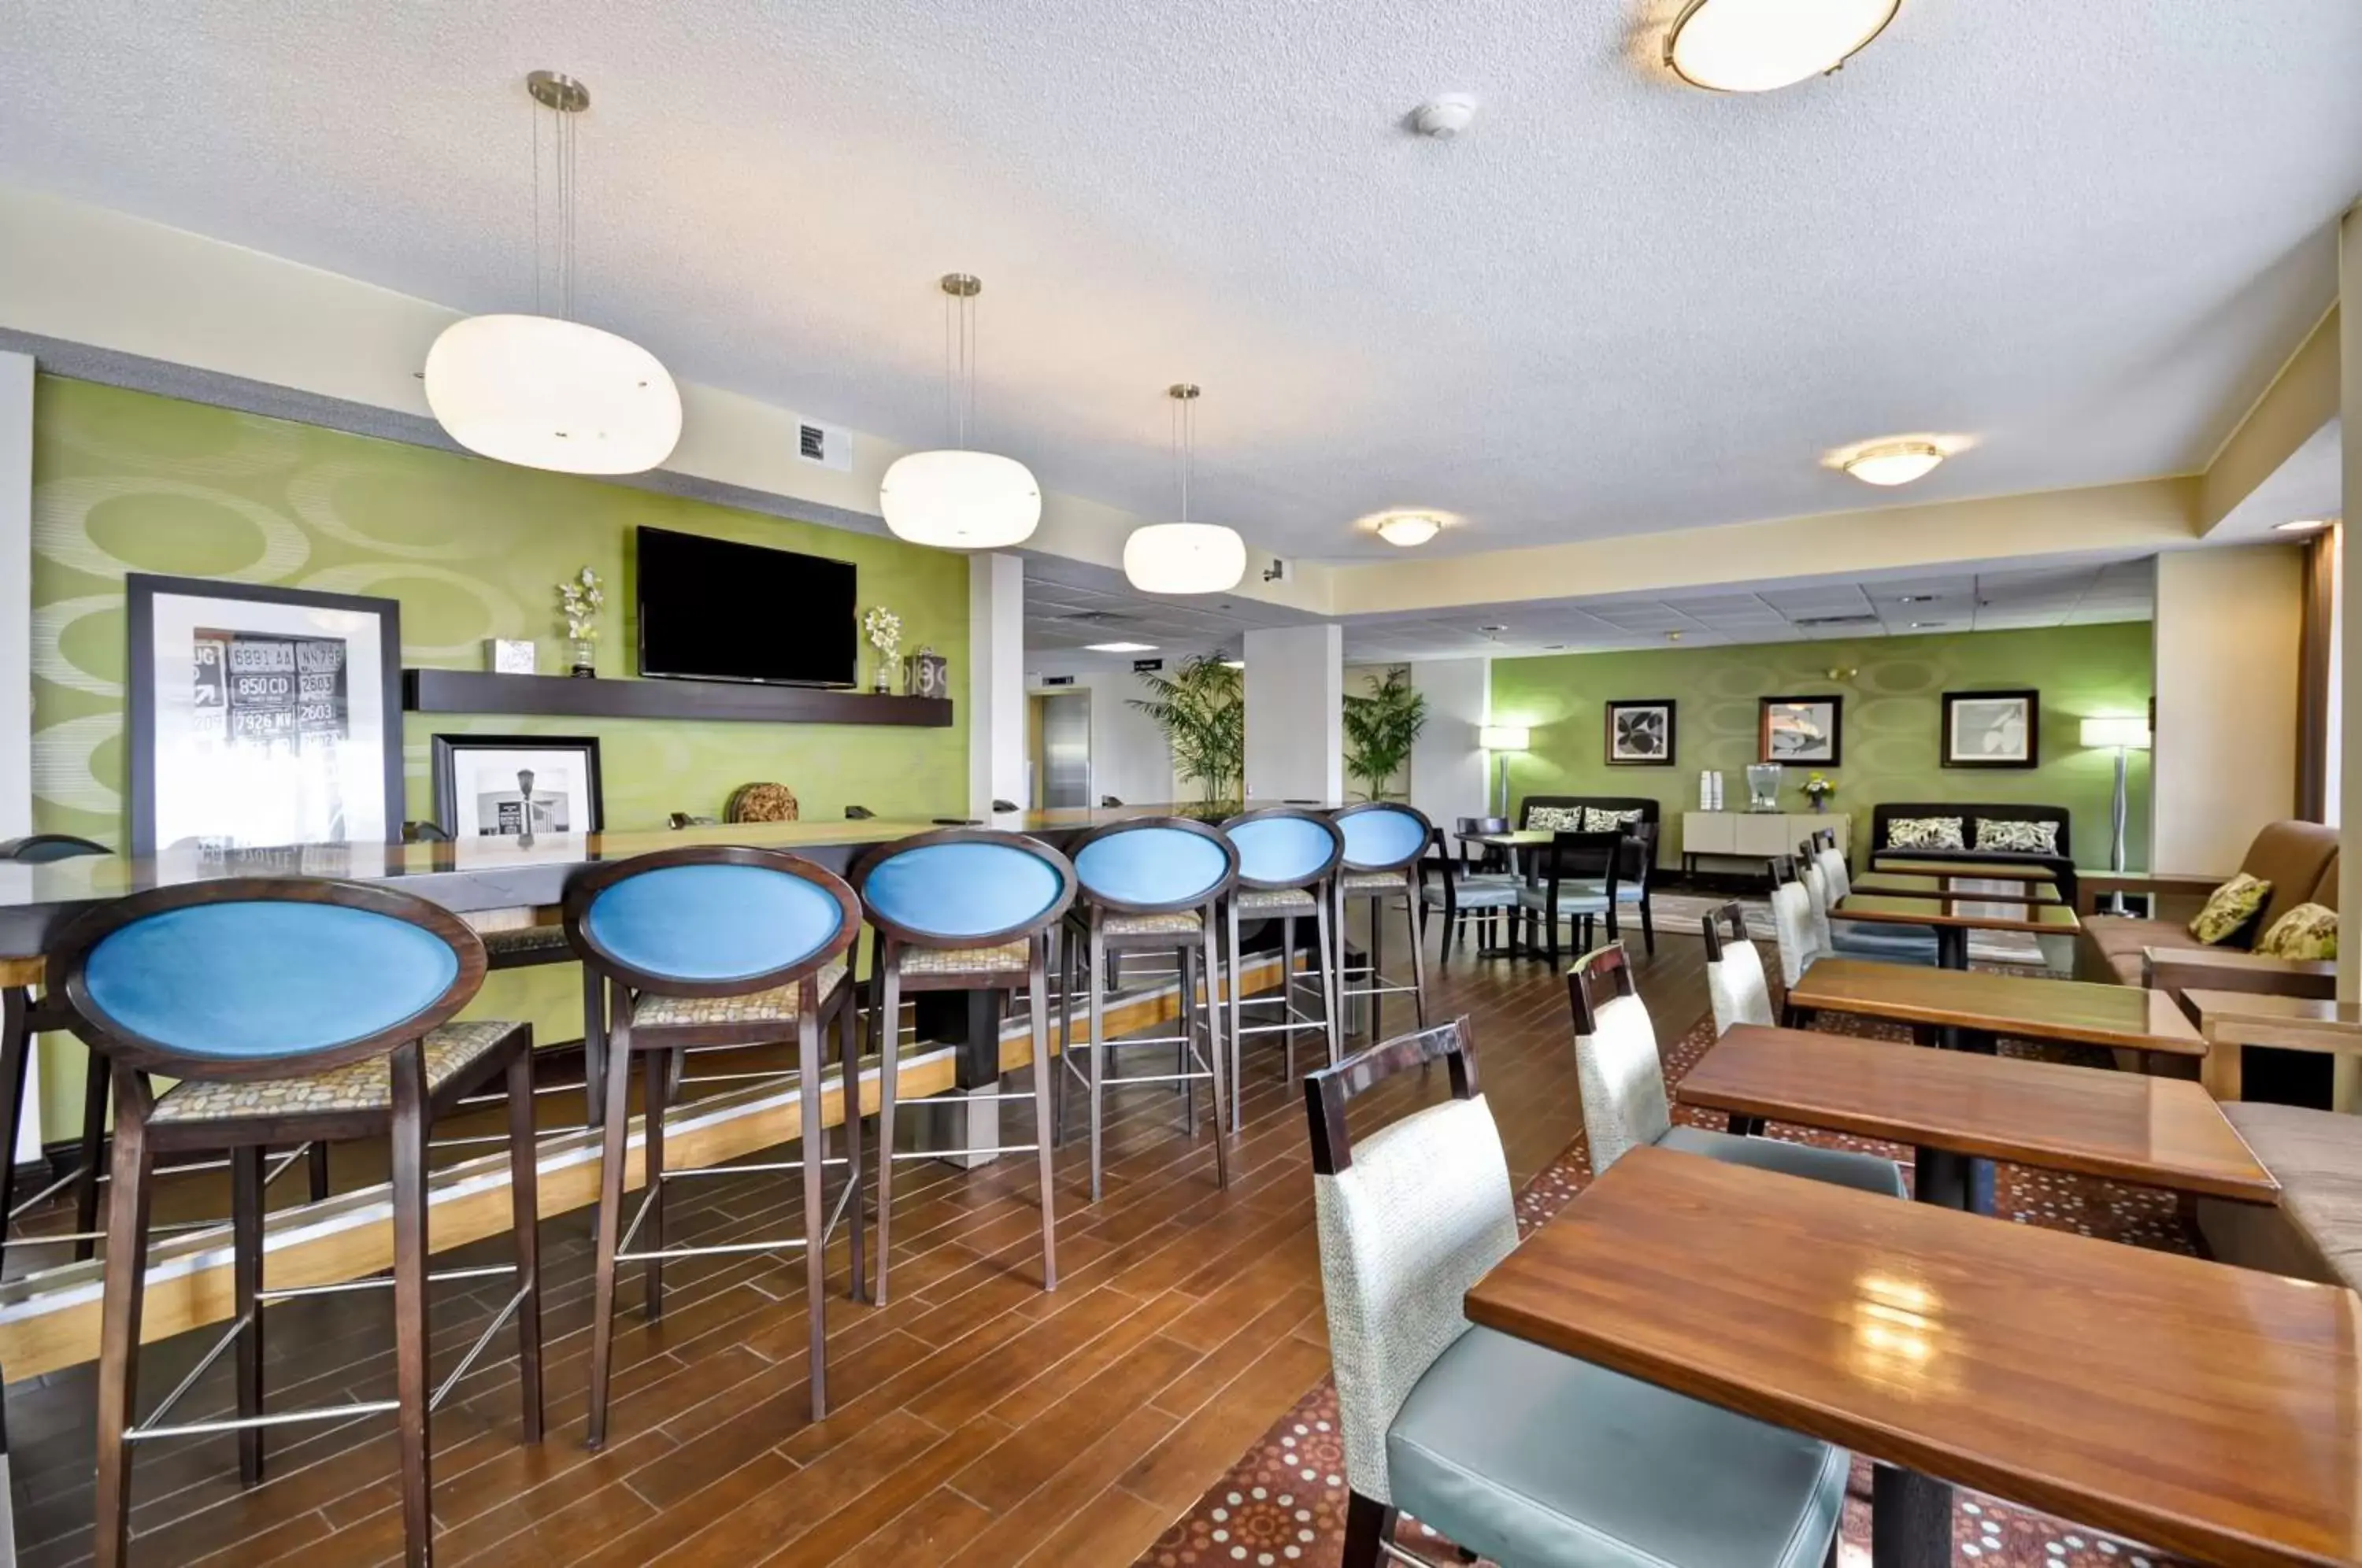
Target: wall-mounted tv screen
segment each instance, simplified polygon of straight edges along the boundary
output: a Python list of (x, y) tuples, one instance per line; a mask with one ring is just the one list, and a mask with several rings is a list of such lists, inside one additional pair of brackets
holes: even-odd
[(644, 526), (637, 530), (638, 668), (641, 675), (829, 687), (852, 687), (856, 681), (855, 568), (847, 562)]

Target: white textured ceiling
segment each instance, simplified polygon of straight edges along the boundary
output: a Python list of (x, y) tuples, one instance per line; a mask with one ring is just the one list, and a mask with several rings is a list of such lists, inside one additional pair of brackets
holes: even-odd
[[(1468, 520), (1429, 549), (1466, 549), (1821, 511), (1893, 500), (1815, 466), (1826, 447), (1892, 432), (1955, 432), (1977, 442), (1911, 498), (2006, 493), (2193, 469), (2325, 307), (2334, 288), (2327, 226), (2362, 184), (2362, 5), (2354, 0), (1906, 0), (1896, 24), (1842, 73), (1766, 96), (1714, 96), (1673, 85), (1651, 59), (1671, 0), (1227, 0), (1126, 5), (1099, 0), (718, 0), (697, 4), (77, 0), (0, 11), (0, 180), (83, 198), (476, 311), (527, 298), (528, 69), (565, 68), (592, 86), (582, 154), (583, 315), (647, 343), (681, 374), (908, 442), (940, 436), (941, 271), (981, 273), (984, 438), (1033, 465), (1048, 486), (1154, 513), (1171, 505), (1164, 385), (1184, 376), (1205, 384), (1197, 511), (1293, 556), (1382, 555), (1349, 521), (1388, 505), (1443, 507)], [(1475, 127), (1448, 145), (1407, 134), (1405, 112), (1443, 89), (1479, 97)]]

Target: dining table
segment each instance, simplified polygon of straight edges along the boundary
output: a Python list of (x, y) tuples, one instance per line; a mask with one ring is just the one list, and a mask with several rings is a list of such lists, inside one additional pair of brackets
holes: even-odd
[(2022, 933), (2040, 936), (2068, 936), (2081, 929), (2075, 911), (2062, 904), (1997, 899), (1992, 894), (1893, 895), (1854, 892), (1838, 900), (1830, 910), (1831, 918), (1868, 923), (1909, 926), (1932, 930), (1936, 938), (1938, 966), (1959, 971), (1968, 966), (1968, 937), (1971, 931)]
[(1890, 1020), (1920, 1027), (1958, 1030), (1977, 1036), (2042, 1040), (2176, 1056), (2204, 1057), (2208, 1049), (2205, 1039), (2166, 994), (2132, 987), (1978, 970), (1944, 970), (1842, 957), (1823, 957), (1811, 964), (1786, 994), (1795, 1021), (1809, 1022), (1812, 1014), (1825, 1011)]
[(1905, 1144), (1915, 1150), (1913, 1195), (1918, 1201), (1981, 1209), (1967, 1166), (1971, 1159), (2004, 1161), (2178, 1192), (2268, 1205), (2278, 1203), (2280, 1187), (2197, 1081), (1968, 1053), (1899, 1048), (1892, 1042), (1743, 1023), (1724, 1033), (1675, 1088), (1681, 1102), (1726, 1113), (1737, 1132), (1776, 1121)]
[(1871, 869), (1877, 872), (2026, 884), (2055, 884), (2058, 878), (2053, 868), (2030, 863), (1995, 860), (1957, 859), (1916, 857), (1907, 852), (1880, 852), (1871, 856)]
[(1628, 1152), (1465, 1292), (1470, 1321), (1849, 1451), (1872, 1461), (1872, 1562), (1879, 1568), (1951, 1568), (1953, 1487), (1965, 1487), (2166, 1551), (2235, 1568), (2326, 1568), (2362, 1558), (2362, 1305), (2349, 1290), (2041, 1227), (1996, 1223), (1971, 1214), (1645, 1145)]

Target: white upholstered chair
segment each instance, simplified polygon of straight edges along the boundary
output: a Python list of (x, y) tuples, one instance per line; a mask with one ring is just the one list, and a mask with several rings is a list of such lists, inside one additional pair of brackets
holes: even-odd
[(1770, 900), (1776, 946), (1780, 958), (1783, 986), (1793, 990), (1807, 967), (1827, 950), (1813, 917), (1808, 891), (1798, 878), (1793, 858), (1783, 856), (1772, 861), (1774, 883)]
[[(1760, 954), (1747, 930), (1743, 907), (1734, 900), (1709, 913), (1700, 927), (1705, 949), (1708, 990), (1717, 1037), (1740, 1022), (1770, 1026), (1776, 1023), (1768, 979)], [(1719, 928), (1727, 923), (1727, 936)]]
[[(1849, 1460), (1844, 1452), (1466, 1321), (1462, 1296), (1518, 1242), (1511, 1188), (1500, 1136), (1477, 1085), (1466, 1019), (1372, 1047), (1307, 1079), (1323, 1283), (1349, 1488), (1344, 1568), (1377, 1568), (1400, 1508), (1462, 1546), (1508, 1566), (1648, 1563), (1659, 1568), (1817, 1568), (1832, 1546)], [(1402, 1118), (1355, 1144), (1346, 1129), (1347, 1100), (1388, 1077), (1440, 1058), (1449, 1066), (1452, 1099)]]
[(1931, 966), (1938, 963), (1936, 933), (1930, 928), (1851, 921), (1833, 917), (1830, 911), (1849, 891), (1849, 880), (1840, 854), (1832, 847), (1801, 858), (1798, 870), (1810, 901), (1818, 942), (1824, 950), (1839, 955)]

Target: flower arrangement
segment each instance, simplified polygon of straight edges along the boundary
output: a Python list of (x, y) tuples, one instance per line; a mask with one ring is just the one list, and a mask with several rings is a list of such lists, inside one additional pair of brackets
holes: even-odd
[(1835, 792), (1838, 787), (1835, 781), (1817, 772), (1813, 772), (1803, 787), (1803, 792), (1811, 803), (1813, 810), (1818, 812), (1825, 810), (1825, 803), (1827, 797)]
[(865, 635), (878, 654), (878, 663), (874, 684), (874, 690), (882, 693), (891, 690), (891, 671), (899, 665), (898, 655), (902, 628), (900, 617), (883, 606), (873, 606), (865, 613), (862, 624)]
[(571, 673), (579, 677), (594, 676), (594, 646), (599, 635), (598, 618), (605, 604), (602, 585), (594, 569), (586, 564), (574, 578), (561, 580), (556, 587), (568, 637), (573, 645)]

